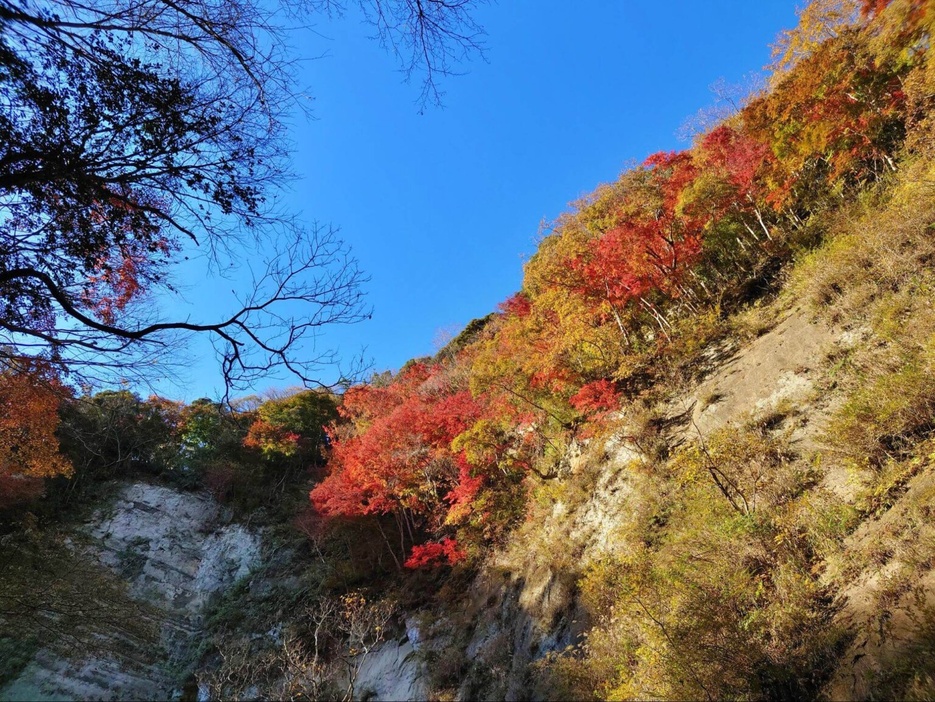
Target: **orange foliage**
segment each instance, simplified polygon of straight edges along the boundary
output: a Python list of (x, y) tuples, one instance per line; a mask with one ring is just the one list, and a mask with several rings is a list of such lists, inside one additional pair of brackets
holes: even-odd
[(59, 421), (58, 409), (66, 391), (54, 374), (38, 362), (29, 362), (16, 369), (9, 369), (0, 373), (0, 508), (41, 494), (41, 479), (61, 475), (70, 475), (73, 469), (70, 463), (59, 452), (59, 441), (55, 434)]
[(745, 127), (754, 138), (770, 145), (775, 159), (768, 185), (771, 192), (768, 199), (777, 209), (789, 205), (798, 189), (814, 189), (815, 183), (803, 178), (810, 168), (830, 186), (842, 183), (858, 183), (878, 177), (883, 171), (893, 168), (892, 156), (904, 136), (905, 98), (901, 85), (901, 69), (878, 65), (863, 49), (855, 30), (848, 30), (835, 39), (819, 46), (779, 83), (769, 95), (752, 102), (742, 113)]
[(286, 456), (293, 455), (296, 451), (301, 438), (299, 434), (288, 431), (284, 428), (275, 426), (259, 417), (250, 427), (244, 441), (244, 446), (257, 449), (266, 454), (279, 453)]

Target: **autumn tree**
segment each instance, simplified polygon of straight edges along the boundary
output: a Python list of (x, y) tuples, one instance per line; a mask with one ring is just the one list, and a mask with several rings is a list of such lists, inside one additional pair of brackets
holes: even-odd
[(393, 516), (393, 530), (398, 549), (385, 534), (388, 549), (399, 566), (411, 547), (443, 526), (447, 505), (444, 499), (457, 484), (461, 462), (452, 447), (452, 442), (478, 418), (480, 407), (451, 368), (415, 363), (403, 371), (386, 387), (363, 385), (350, 388), (345, 394), (340, 412), (344, 421), (333, 430), (329, 474), (311, 493), (312, 503), (320, 514), (331, 517), (374, 517), (380, 526), (382, 515)]
[(256, 418), (249, 428), (244, 441), (246, 446), (258, 449), (266, 457), (294, 458), (310, 466), (318, 466), (324, 458), (323, 454), (327, 441), (325, 427), (337, 420), (337, 397), (325, 391), (302, 390), (297, 392), (288, 393), (281, 397), (273, 397), (262, 403), (256, 410)]
[[(326, 427), (337, 419), (338, 397), (324, 390), (300, 390), (272, 396), (248, 412), (239, 413), (239, 419), (244, 429), (240, 436), (242, 445), (238, 450), (224, 452), (227, 465), (220, 465), (208, 472), (208, 479), (216, 481), (226, 474), (228, 480), (227, 491), (245, 508), (251, 504), (267, 503), (288, 510), (295, 504), (305, 504), (309, 482), (320, 477), (327, 450)], [(234, 459), (243, 456), (238, 462)]]
[(783, 77), (769, 94), (753, 101), (743, 112), (744, 129), (755, 139), (769, 146), (774, 157), (763, 181), (769, 192), (768, 199), (776, 210), (809, 212), (820, 198), (833, 191), (856, 187), (895, 169), (894, 155), (905, 136), (905, 96), (900, 79), (909, 66), (903, 62), (883, 64), (869, 54), (858, 30), (849, 28), (841, 31), (840, 35), (823, 43), (798, 62), (796, 70)]
[(71, 463), (59, 453), (59, 440), (56, 434), (59, 422), (58, 411), (65, 392), (54, 371), (46, 364), (33, 361), (10, 366), (0, 371), (0, 510), (41, 494), (44, 478), (71, 474), (73, 470)]
[(862, 17), (868, 13), (870, 3), (865, 0), (813, 0), (797, 11), (798, 20), (797, 25), (792, 29), (782, 31), (772, 46), (773, 61), (770, 67), (776, 76), (780, 76), (790, 70), (802, 59), (808, 56), (825, 41), (838, 37), (843, 29), (856, 25)]
[[(42, 356), (90, 380), (167, 368), (169, 353), (182, 335), (201, 332), (213, 340), (228, 387), (242, 387), (270, 371), (283, 370), (309, 384), (337, 360), (334, 353), (308, 343), (321, 326), (354, 322), (367, 315), (360, 293), (361, 273), (333, 228), (303, 228), (277, 204), (282, 186), (290, 179), (285, 121), (299, 107), (281, 12), (249, 0), (229, 2), (156, 0), (88, 2), (57, 0), (38, 6), (21, 0), (1, 0), (0, 21), (0, 333), (4, 357)], [(408, 69), (427, 73), (427, 96), (437, 94), (435, 78), (449, 72), (455, 57), (479, 47), (479, 30), (469, 16), (475, 0), (456, 2), (376, 0), (362, 4), (390, 46), (411, 46)], [(238, 275), (249, 260), (252, 286), (233, 297), (229, 314), (215, 321), (164, 318), (152, 304), (154, 295), (174, 292), (170, 272), (185, 257), (201, 258), (209, 274)], [(334, 7), (332, 2), (285, 3), (300, 11)]]
[(67, 486), (65, 498), (75, 497), (101, 480), (138, 475), (160, 475), (187, 485), (195, 483), (185, 472), (179, 460), (181, 456), (178, 433), (181, 404), (155, 396), (145, 399), (127, 390), (111, 391), (107, 390), (88, 396), (78, 396), (65, 403), (61, 412), (63, 419), (59, 432), (62, 438), (62, 450), (75, 466), (74, 476)]
[(701, 250), (702, 233), (696, 221), (678, 207), (681, 193), (698, 172), (689, 153), (655, 153), (643, 165), (626, 173), (592, 202), (584, 203), (578, 215), (590, 233), (586, 244), (568, 264), (580, 272), (579, 284), (574, 292), (589, 301), (592, 306), (602, 306), (617, 327), (622, 341), (629, 346), (631, 342), (625, 319), (636, 313), (649, 319), (662, 337), (668, 338), (671, 326), (658, 300), (682, 300), (691, 304), (692, 290), (683, 282)]

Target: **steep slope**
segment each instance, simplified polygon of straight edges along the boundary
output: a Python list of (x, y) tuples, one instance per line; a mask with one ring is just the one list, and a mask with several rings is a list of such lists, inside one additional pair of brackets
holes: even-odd
[[(507, 699), (550, 698), (554, 692), (546, 683), (530, 687), (537, 674), (536, 664), (584, 641), (588, 626), (599, 623), (581, 602), (577, 582), (585, 571), (605, 558), (624, 555), (630, 546), (629, 527), (651, 499), (639, 470), (649, 458), (643, 451), (633, 427), (624, 414), (621, 426), (603, 440), (602, 450), (586, 445), (575, 450), (565, 482), (513, 535), (511, 546), (492, 555), (471, 587), (462, 612), (439, 621), (437, 630), (459, 630), (467, 673), (460, 681), (458, 699)], [(813, 448), (830, 398), (815, 391), (829, 355), (851, 342), (849, 333), (833, 330), (800, 308), (785, 313), (772, 329), (747, 345), (710, 348), (705, 378), (652, 408), (665, 428), (664, 441), (672, 447), (758, 416), (772, 415), (782, 408), (806, 421), (796, 421), (793, 436), (796, 443)]]
[[(651, 458), (641, 448), (636, 426), (625, 417), (596, 454), (589, 444), (575, 448), (563, 488), (541, 495), (542, 502), (513, 536), (510, 546), (491, 555), (463, 598), (423, 619), (434, 620), (428, 640), (430, 664), (455, 672), (435, 677), (434, 693), (464, 699), (547, 699), (569, 694), (569, 676), (561, 666), (590, 654), (587, 634), (608, 626), (607, 613), (590, 609), (580, 587), (587, 587), (586, 573), (633, 554), (633, 530), (647, 510), (659, 509), (658, 484), (648, 483), (644, 471)], [(854, 505), (860, 498), (862, 477), (833, 459), (833, 449), (827, 442), (828, 423), (847, 398), (847, 387), (828, 388), (841, 354), (855, 352), (864, 336), (839, 326), (833, 328), (800, 307), (778, 311), (774, 327), (747, 344), (718, 345), (707, 351), (708, 367), (700, 380), (652, 408), (671, 452), (688, 442), (703, 441), (733, 426), (766, 421), (771, 431), (786, 438), (794, 463), (819, 467), (811, 482), (814, 499), (823, 494), (835, 504)], [(921, 659), (930, 650), (935, 556), (935, 533), (929, 525), (935, 474), (918, 465), (890, 507), (881, 514), (869, 513), (856, 530), (818, 561), (828, 627), (852, 644), (829, 649), (834, 661), (825, 692), (830, 699), (868, 699), (889, 684), (915, 680), (921, 695), (930, 682)]]
[(260, 562), (260, 537), (239, 525), (229, 523), (223, 510), (212, 498), (145, 483), (125, 484), (114, 501), (98, 510), (75, 538), (85, 544), (84, 556), (115, 572), (128, 585), (128, 617), (145, 616), (155, 636), (151, 638), (119, 628), (112, 621), (101, 621), (92, 633), (95, 646), (88, 650), (54, 651), (40, 650), (19, 676), (0, 690), (0, 700), (62, 699), (166, 699), (177, 696), (197, 662), (196, 654), (205, 613), (213, 598), (249, 573)]
[[(770, 84), (682, 152), (657, 153), (576, 203), (549, 228), (524, 270), (523, 288), (437, 355), (347, 391), (336, 423), (327, 477), (311, 492), (311, 522), (373, 533), (373, 545), (401, 571), (422, 569), (433, 576), (397, 576), (402, 598), (426, 606), (426, 656), (437, 673), (432, 687), (440, 696), (520, 699), (524, 697), (710, 699), (930, 696), (928, 588), (927, 477), (935, 428), (934, 195), (933, 197), (935, 61), (930, 50), (935, 4), (926, 0), (839, 3), (814, 0), (802, 11), (800, 26), (782, 35)], [(358, 572), (378, 580), (380, 561), (371, 554)], [(409, 583), (439, 595), (412, 596)]]

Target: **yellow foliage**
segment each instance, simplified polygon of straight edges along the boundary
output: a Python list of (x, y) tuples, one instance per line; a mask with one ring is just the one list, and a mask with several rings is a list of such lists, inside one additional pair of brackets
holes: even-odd
[(781, 31), (772, 47), (773, 60), (769, 67), (775, 73), (774, 78), (780, 77), (790, 70), (803, 58), (809, 55), (824, 41), (837, 37), (841, 28), (855, 25), (860, 20), (860, 8), (861, 4), (859, 0), (813, 0), (807, 6), (798, 12), (798, 24), (794, 29)]

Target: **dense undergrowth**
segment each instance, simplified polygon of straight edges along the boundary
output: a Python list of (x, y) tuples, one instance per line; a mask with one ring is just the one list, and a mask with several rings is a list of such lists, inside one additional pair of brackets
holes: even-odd
[[(770, 84), (726, 120), (701, 132), (686, 152), (657, 154), (577, 203), (550, 226), (525, 269), (523, 289), (435, 354), (335, 395), (307, 392), (229, 408), (202, 400), (187, 406), (115, 392), (61, 402), (58, 439), (67, 464), (42, 471), (43, 426), (30, 427), (36, 467), (3, 479), (8, 532), (37, 516), (48, 521), (93, 498), (108, 480), (135, 474), (213, 492), (242, 518), (272, 524), (280, 554), (252, 586), (231, 593), (211, 621), (216, 694), (245, 695), (259, 679), (275, 680), (282, 695), (347, 695), (334, 666), (376, 646), (399, 613), (425, 607), (440, 613), (458, 600), (490, 554), (523, 540), (525, 554), (568, 578), (592, 626), (579, 644), (540, 659), (527, 673), (540, 689), (567, 698), (796, 699), (827, 695), (847, 652), (864, 630), (897, 626), (885, 613), (914, 599), (914, 632), (903, 649), (880, 647), (868, 681), (877, 697), (932, 697), (934, 625), (924, 578), (935, 564), (935, 533), (930, 531), (935, 420), (935, 63), (930, 50), (935, 4), (926, 0), (814, 1), (801, 13), (800, 27), (781, 36)], [(826, 418), (808, 425), (800, 407), (780, 404), (704, 434), (696, 425), (678, 432), (669, 402), (717, 366), (719, 350), (741, 348), (791, 311), (820, 317), (853, 340), (823, 360), (812, 403)], [(592, 499), (621, 436), (631, 448), (626, 516), (615, 525), (614, 550), (590, 559), (560, 543), (562, 531), (542, 528), (560, 503), (567, 514)], [(457, 634), (428, 655), (440, 690), (450, 695), (473, 669)], [(845, 591), (870, 579), (877, 568), (886, 576), (872, 588), (872, 622), (846, 618)], [(259, 650), (245, 632), (263, 631), (286, 620), (278, 650)], [(21, 397), (20, 377), (43, 375), (44, 368), (7, 369), (4, 393)], [(34, 389), (37, 414), (50, 403), (47, 381)], [(13, 443), (0, 423), (0, 452)]]

